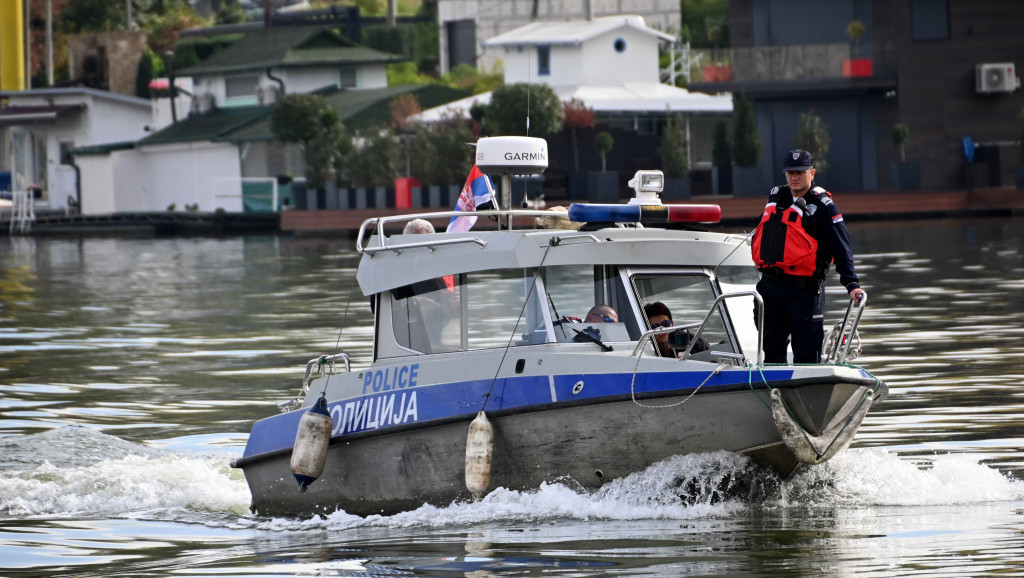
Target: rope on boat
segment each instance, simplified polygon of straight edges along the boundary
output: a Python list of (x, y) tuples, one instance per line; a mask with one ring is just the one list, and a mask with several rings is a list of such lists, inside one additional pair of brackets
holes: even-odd
[(631, 391), (631, 398), (633, 403), (641, 407), (654, 409), (663, 408), (669, 408), (685, 404), (714, 376), (731, 365), (728, 361), (724, 361), (704, 379), (704, 381), (685, 398), (681, 401), (670, 404), (662, 405), (653, 405), (641, 403), (636, 399), (635, 392), (635, 380), (638, 370), (641, 357), (642, 359), (643, 349), (637, 356), (637, 360), (632, 374), (630, 387)]
[(484, 396), (484, 401), (480, 411), (483, 412), (490, 398), (498, 376), (510, 349), (512, 341), (515, 337), (517, 330), (537, 284), (537, 276), (543, 268), (545, 262), (551, 247), (555, 245), (554, 240), (550, 238), (537, 268), (537, 273), (533, 277), (531, 285), (518, 316), (514, 327), (507, 342), (488, 391)]

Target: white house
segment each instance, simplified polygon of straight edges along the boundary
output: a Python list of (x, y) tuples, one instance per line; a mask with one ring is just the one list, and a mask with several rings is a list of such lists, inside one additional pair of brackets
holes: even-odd
[(135, 140), (144, 136), (151, 121), (151, 105), (147, 100), (89, 88), (50, 88), (22, 91), (3, 91), (0, 97), (8, 102), (0, 111), (0, 173), (10, 172), (10, 186), (20, 191), (34, 185), (42, 191), (38, 202), (58, 209), (78, 201), (78, 182), (75, 167), (69, 153), (74, 148)]
[(438, 0), (439, 54), (442, 71), (447, 72), (459, 64), (467, 64), (487, 70), (502, 57), (500, 53), (485, 49), (491, 39), (533, 23), (546, 22), (583, 21), (594, 18), (619, 14), (639, 14), (653, 27), (670, 34), (680, 31), (682, 17), (679, 0), (546, 0), (542, 2), (538, 0)]
[(406, 60), (402, 57), (354, 44), (330, 30), (305, 26), (283, 26), (250, 32), (200, 64), (176, 72), (177, 76), (192, 77), (194, 85), (194, 108), (200, 113), (216, 108), (272, 104), (281, 93), (304, 93), (333, 86), (345, 89), (371, 89), (387, 87), (386, 64)]
[[(268, 134), (265, 121), (280, 94), (321, 91), (343, 100), (347, 95), (372, 94), (387, 89), (386, 65), (405, 58), (356, 45), (326, 29), (306, 26), (288, 27), (254, 30), (198, 65), (174, 72), (176, 86), (182, 87), (182, 79), (191, 79), (191, 106), (176, 109), (177, 121), (165, 127), (170, 105), (166, 98), (154, 109), (153, 126), (161, 129), (134, 142), (79, 149), (75, 154), (83, 179), (81, 209), (84, 214), (136, 211), (182, 210), (192, 206), (203, 212), (221, 209), (231, 212), (244, 211), (243, 197), (247, 188), (272, 186), (276, 173), (297, 172), (287, 151)], [(258, 175), (247, 174), (246, 167), (260, 167)]]
[[(672, 36), (647, 26), (643, 17), (636, 15), (619, 15), (592, 19), (563, 22), (536, 22), (497, 36), (484, 43), (489, 53), (494, 52), (505, 61), (505, 83), (529, 82), (548, 84), (563, 102), (578, 98), (595, 111), (598, 122), (639, 131), (651, 131), (671, 113), (684, 116), (692, 146), (688, 147), (692, 166), (710, 165), (711, 134), (714, 120), (732, 115), (732, 100), (730, 94), (712, 95), (691, 92), (659, 81), (659, 45), (675, 40)], [(488, 104), (491, 93), (483, 93), (422, 112), (416, 119), (425, 122), (433, 122), (452, 115), (468, 118), (472, 103)]]

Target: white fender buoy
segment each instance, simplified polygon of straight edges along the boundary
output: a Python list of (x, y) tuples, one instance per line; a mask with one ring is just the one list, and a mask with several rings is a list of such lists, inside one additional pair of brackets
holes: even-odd
[(466, 486), (477, 500), (483, 496), (490, 484), (493, 452), (493, 429), (484, 412), (480, 411), (469, 427), (466, 448), (465, 470)]
[(293, 474), (299, 486), (299, 490), (304, 493), (311, 484), (322, 475), (326, 460), (326, 456), (333, 426), (332, 419), (328, 410), (325, 398), (321, 397), (302, 417), (298, 426), (290, 463)]

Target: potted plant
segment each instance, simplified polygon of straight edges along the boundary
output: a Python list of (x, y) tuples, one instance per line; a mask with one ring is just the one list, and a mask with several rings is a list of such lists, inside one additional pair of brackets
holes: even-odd
[(689, 176), (690, 171), (685, 126), (682, 118), (678, 115), (673, 115), (668, 118), (662, 137), (659, 149), (665, 181), (661, 199), (669, 201), (690, 199), (692, 193), (692, 188)]
[(898, 150), (899, 162), (890, 162), (890, 188), (901, 190), (916, 190), (920, 188), (920, 164), (916, 162), (906, 162), (906, 147), (910, 134), (909, 127), (904, 124), (897, 124), (893, 126), (892, 137), (893, 145)]
[(732, 154), (730, 148), (727, 123), (720, 119), (715, 124), (712, 135), (713, 144), (712, 153), (712, 161), (714, 166), (712, 178), (714, 194), (732, 194)]
[(801, 114), (798, 120), (796, 132), (794, 136), (794, 145), (798, 148), (810, 152), (813, 157), (816, 171), (816, 180), (820, 180), (829, 167), (828, 154), (830, 147), (830, 138), (828, 126), (812, 108), (810, 111)]
[(734, 193), (739, 196), (759, 196), (764, 193), (766, 185), (763, 181), (759, 165), (762, 149), (762, 144), (758, 135), (755, 115), (752, 102), (743, 94), (735, 94), (734, 99), (734, 109), (735, 121), (732, 146), (732, 158), (735, 165), (732, 170), (732, 183)]
[(611, 151), (614, 145), (614, 138), (607, 132), (602, 131), (596, 135), (594, 145), (601, 159), (602, 172), (588, 172), (588, 199), (593, 202), (617, 202), (619, 198), (618, 171), (607, 171), (606, 154)]
[(866, 28), (863, 22), (859, 20), (854, 20), (846, 27), (846, 32), (852, 41), (853, 47), (851, 53), (852, 57), (843, 61), (843, 77), (870, 77), (873, 73), (872, 58), (859, 58), (859, 41), (866, 31)]

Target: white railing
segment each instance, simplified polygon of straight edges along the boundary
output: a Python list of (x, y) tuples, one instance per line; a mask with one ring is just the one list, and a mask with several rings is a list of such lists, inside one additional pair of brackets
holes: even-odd
[(14, 235), (16, 231), (19, 234), (24, 234), (31, 230), (32, 223), (35, 221), (34, 205), (35, 201), (33, 192), (28, 190), (16, 190), (12, 192), (12, 198), (11, 217), (9, 229), (9, 234)]

